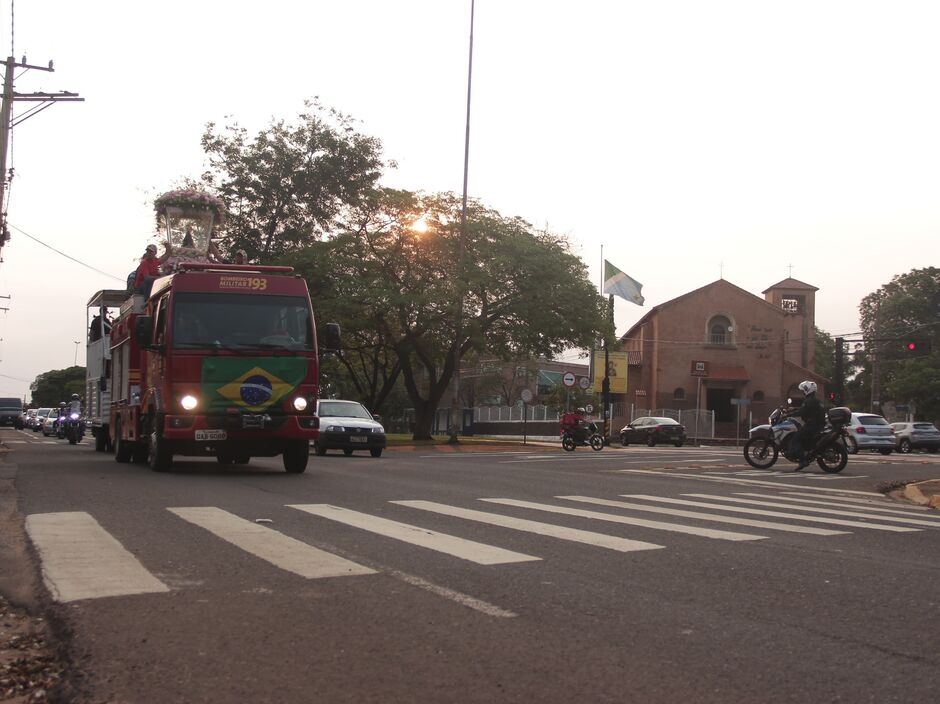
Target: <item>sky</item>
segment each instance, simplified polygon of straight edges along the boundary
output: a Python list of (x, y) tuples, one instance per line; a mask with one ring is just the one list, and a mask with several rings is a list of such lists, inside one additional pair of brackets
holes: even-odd
[[(833, 335), (858, 331), (858, 302), (897, 274), (940, 263), (940, 97), (936, 76), (940, 60), (940, 2), (871, 1), (589, 0), (476, 0), (468, 193), (488, 206), (566, 235), (595, 282), (600, 282), (602, 256), (643, 284), (646, 307), (617, 300), (614, 317), (619, 335), (654, 306), (722, 277), (755, 294), (791, 275), (820, 289), (816, 298), (817, 325)], [(385, 185), (429, 192), (462, 190), (470, 0), (266, 0), (164, 0), (158, 4), (102, 0), (0, 0), (0, 49), (39, 66), (54, 60), (55, 72), (16, 73), (16, 92), (72, 90), (86, 102), (57, 104), (13, 128), (9, 164), (14, 170), (7, 213), (13, 239), (2, 249), (0, 316), (0, 396), (24, 395), (38, 373), (84, 363), (85, 303), (100, 288), (119, 288), (155, 234), (151, 200), (206, 165), (199, 141), (207, 123), (238, 123), (254, 134), (275, 118), (293, 120), (312, 97), (359, 120), (361, 131), (382, 140), (385, 157), (399, 164), (382, 178)], [(32, 237), (107, 274), (97, 273), (45, 247)], [(16, 103), (14, 116), (31, 104)]]

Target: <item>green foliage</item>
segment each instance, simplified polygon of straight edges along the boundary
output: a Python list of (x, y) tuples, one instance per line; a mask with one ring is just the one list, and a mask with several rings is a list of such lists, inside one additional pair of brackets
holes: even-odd
[(35, 407), (53, 407), (64, 401), (68, 402), (72, 394), (76, 393), (83, 398), (85, 393), (85, 367), (75, 366), (60, 370), (51, 370), (37, 376), (31, 385), (31, 405)]
[[(590, 347), (596, 336), (609, 333), (605, 302), (588, 279), (584, 263), (573, 254), (565, 238), (535, 228), (519, 218), (506, 217), (475, 202), (469, 205), (465, 237), (460, 234), (460, 198), (453, 194), (424, 195), (387, 189), (355, 212), (350, 229), (327, 242), (287, 258), (308, 278), (320, 320), (336, 319), (358, 355), (364, 349), (373, 363), (380, 363), (387, 378), (399, 372), (416, 413), (416, 438), (428, 437), (431, 421), (462, 357), (470, 351), (503, 359), (553, 356), (570, 347)], [(423, 235), (412, 228), (419, 217), (429, 224)]]
[(835, 352), (836, 347), (835, 342), (830, 334), (814, 326), (815, 342), (815, 372), (828, 379), (832, 380), (833, 384), (838, 383), (834, 376)]
[(356, 132), (353, 119), (334, 110), (323, 108), (317, 101), (309, 101), (294, 125), (278, 119), (251, 139), (245, 129), (233, 123), (219, 132), (213, 123), (208, 124), (202, 138), (202, 145), (208, 157), (210, 169), (203, 176), (203, 184), (222, 197), (228, 209), (228, 222), (221, 241), (228, 250), (245, 249), (250, 259), (266, 261), (310, 243), (335, 230), (339, 218), (348, 206), (358, 207), (371, 198), (385, 163), (381, 159), (381, 141)]
[[(879, 360), (881, 399), (905, 403), (912, 402), (916, 407), (918, 417), (933, 419), (940, 417), (940, 321), (937, 314), (937, 302), (940, 298), (940, 268), (928, 267), (895, 276), (890, 282), (864, 298), (860, 305), (861, 322), (866, 338), (873, 341)], [(911, 339), (930, 341), (931, 353), (913, 358), (904, 350), (904, 343)]]

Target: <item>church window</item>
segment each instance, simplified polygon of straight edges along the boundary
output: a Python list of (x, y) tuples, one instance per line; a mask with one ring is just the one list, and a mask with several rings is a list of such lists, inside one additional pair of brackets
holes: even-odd
[(712, 317), (708, 324), (708, 343), (712, 345), (729, 345), (733, 344), (733, 327), (730, 320), (725, 316), (719, 315)]

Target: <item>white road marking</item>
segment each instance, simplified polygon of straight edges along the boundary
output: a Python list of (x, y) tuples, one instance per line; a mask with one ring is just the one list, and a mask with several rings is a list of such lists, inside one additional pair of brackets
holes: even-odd
[[(561, 455), (548, 454), (543, 456), (539, 456), (538, 459), (517, 459), (500, 462), (500, 464), (517, 463), (533, 461), (542, 462), (559, 461), (569, 461), (573, 459), (578, 459), (590, 461), (608, 461), (617, 460), (624, 464), (649, 464), (649, 459), (628, 460), (624, 459), (620, 454), (603, 454), (603, 452), (593, 452), (592, 450), (591, 454), (582, 453), (580, 456), (576, 456), (572, 453)], [(673, 462), (678, 463), (688, 463), (690, 459), (667, 460), (661, 460), (664, 464)], [(721, 462), (721, 459), (703, 459), (699, 460), (695, 460), (695, 463), (716, 462)]]
[[(771, 482), (748, 479), (743, 478), (739, 480), (730, 478), (719, 477), (669, 471), (662, 471), (631, 469), (621, 470), (624, 473), (648, 474), (669, 477), (676, 477), (696, 479), (715, 482), (735, 484), (746, 486), (760, 485), (780, 488), (784, 486), (778, 482)], [(880, 497), (883, 495), (876, 492), (842, 489), (831, 487), (798, 486), (802, 489), (866, 496), (875, 496)], [(808, 476), (797, 473), (788, 473), (781, 476), (804, 479)], [(852, 476), (845, 479), (856, 479), (861, 477)], [(787, 485), (787, 489), (794, 488)]]
[(898, 502), (892, 501), (886, 498), (877, 499), (873, 498), (869, 499), (836, 495), (831, 494), (825, 495), (807, 493), (796, 491), (781, 492), (781, 498), (785, 495), (808, 497), (809, 498), (824, 498), (851, 506), (856, 504), (867, 507), (872, 506), (882, 506), (902, 509), (906, 513), (913, 514), (926, 513), (929, 509), (918, 506), (913, 506), (905, 507)]
[[(517, 500), (503, 499), (481, 499), (481, 501), (544, 511), (647, 528), (683, 533), (707, 538), (734, 541), (764, 540), (767, 536), (762, 536), (736, 532), (696, 527), (680, 524), (661, 522), (573, 508)], [(555, 497), (559, 498), (571, 498), (569, 497)]]
[(673, 504), (693, 506), (718, 510), (793, 519), (803, 521), (894, 532), (912, 532), (919, 531), (922, 529), (878, 524), (873, 524), (826, 517), (809, 516), (797, 514), (702, 502), (643, 495), (634, 495), (624, 494), (625, 497)]
[(29, 441), (23, 440), (4, 440), (2, 441), (8, 444), (25, 444)]
[(169, 588), (152, 574), (87, 512), (59, 512), (57, 513), (33, 514), (26, 517), (25, 529), (40, 555), (44, 581), (54, 599), (60, 602), (68, 602), (85, 599), (136, 594), (169, 592)]
[(940, 527), (940, 515), (927, 513), (922, 510), (907, 508), (900, 508), (895, 504), (891, 504), (896, 508), (888, 508), (886, 503), (879, 506), (871, 502), (863, 503), (858, 500), (846, 499), (842, 497), (824, 497), (816, 495), (810, 495), (813, 499), (824, 498), (830, 499), (827, 501), (823, 501), (779, 495), (742, 492), (735, 495), (748, 496), (759, 498), (770, 498), (779, 500), (843, 508), (849, 508), (859, 510), (863, 509), (880, 513), (887, 513), (912, 517), (921, 517), (929, 520), (933, 518), (933, 524)]
[(940, 525), (935, 521), (905, 517), (898, 517), (858, 511), (847, 511), (830, 508), (820, 508), (777, 501), (761, 501), (750, 499), (744, 499), (714, 495), (689, 493), (681, 495), (712, 500), (733, 502), (739, 504), (796, 510), (862, 519), (871, 519), (923, 526), (940, 527)]
[(423, 528), (378, 517), (327, 504), (289, 505), (289, 507), (411, 544), (437, 551), (479, 564), (489, 565), (537, 561), (541, 558), (523, 554), (445, 534)]
[(825, 536), (850, 534), (846, 531), (817, 528), (759, 520), (717, 515), (713, 514), (617, 501), (601, 499), (583, 496), (558, 496), (556, 498), (624, 509), (635, 510), (712, 522), (724, 523), (773, 530)]
[[(483, 523), (596, 546), (624, 552), (659, 549), (663, 546), (641, 541), (627, 539), (523, 519), (456, 507), (428, 501), (393, 501), (393, 503), (418, 509), (466, 519)], [(491, 500), (498, 503), (504, 500)]]
[(520, 451), (486, 452), (463, 453), (426, 455), (418, 456), (422, 459), (471, 459), (479, 457), (496, 457), (508, 455), (533, 454), (531, 450), (524, 450)]
[(279, 568), (309, 579), (370, 574), (375, 574), (373, 570), (285, 535), (279, 532), (239, 517), (216, 507), (179, 507), (167, 509), (181, 518), (202, 528), (245, 551)]
[(515, 618), (517, 614), (476, 598), (448, 588), (438, 585), (413, 575), (395, 570), (387, 570), (387, 574), (406, 583), (445, 598), (489, 616), (500, 618)]

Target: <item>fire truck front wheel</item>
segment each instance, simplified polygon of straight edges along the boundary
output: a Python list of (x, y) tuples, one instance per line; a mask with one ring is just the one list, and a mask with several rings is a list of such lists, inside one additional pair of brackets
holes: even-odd
[(169, 447), (168, 441), (163, 438), (162, 425), (162, 418), (158, 417), (153, 417), (150, 428), (147, 461), (152, 471), (159, 472), (166, 471), (171, 466), (173, 459), (172, 453)]
[(285, 470), (289, 473), (303, 473), (307, 466), (309, 455), (309, 442), (306, 439), (293, 441), (286, 447), (283, 453), (283, 462)]

